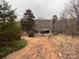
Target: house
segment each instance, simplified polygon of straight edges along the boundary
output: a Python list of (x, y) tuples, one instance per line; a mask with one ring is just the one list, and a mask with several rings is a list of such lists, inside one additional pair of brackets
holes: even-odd
[(41, 31), (48, 31), (52, 30), (52, 20), (44, 19), (36, 19), (35, 22), (36, 26), (35, 27), (36, 30), (40, 32)]
[[(36, 19), (35, 22), (36, 24), (35, 29), (40, 32), (41, 31), (47, 31), (45, 30), (49, 31), (52, 31), (53, 29), (53, 24), (51, 19)], [(59, 32), (64, 32), (66, 29), (65, 30), (66, 26), (64, 25), (66, 25), (64, 20), (57, 20), (55, 23), (54, 27), (54, 31)]]

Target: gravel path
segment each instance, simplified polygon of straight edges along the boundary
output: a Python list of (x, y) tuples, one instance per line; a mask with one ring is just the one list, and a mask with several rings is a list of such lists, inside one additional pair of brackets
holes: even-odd
[(8, 57), (2, 58), (5, 59), (59, 59), (59, 57), (56, 51), (55, 50), (56, 46), (53, 45), (52, 47), (51, 43), (50, 45), (47, 39), (47, 37), (37, 37), (33, 38), (23, 37), (24, 38), (28, 41), (28, 45), (24, 48), (18, 51), (12, 53), (7, 56)]

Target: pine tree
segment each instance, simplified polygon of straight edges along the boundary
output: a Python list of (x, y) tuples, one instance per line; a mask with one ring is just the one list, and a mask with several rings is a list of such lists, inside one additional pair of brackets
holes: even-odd
[(20, 33), (21, 33), (20, 29), (17, 25), (15, 20), (17, 17), (15, 13), (15, 10), (12, 10), (10, 5), (7, 4), (9, 3), (5, 0), (0, 0), (0, 43), (5, 42), (9, 42), (14, 41), (18, 39), (20, 39)]
[(35, 23), (34, 19), (35, 17), (33, 15), (32, 11), (29, 9), (28, 8), (24, 14), (23, 18), (21, 20), (22, 29), (27, 33), (28, 33), (33, 30), (34, 30)]

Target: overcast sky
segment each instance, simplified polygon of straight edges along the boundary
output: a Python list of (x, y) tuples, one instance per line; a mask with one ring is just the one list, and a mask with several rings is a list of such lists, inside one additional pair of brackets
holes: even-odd
[(64, 9), (65, 3), (68, 1), (66, 0), (6, 0), (8, 1), (11, 6), (12, 4), (12, 8), (17, 8), (17, 12), (16, 10), (18, 17), (18, 18), (22, 18), (23, 14), (25, 11), (25, 10), (30, 9), (31, 9), (36, 18), (39, 18), (37, 17), (42, 18), (52, 18), (52, 15), (57, 14), (58, 16), (62, 13), (59, 13)]

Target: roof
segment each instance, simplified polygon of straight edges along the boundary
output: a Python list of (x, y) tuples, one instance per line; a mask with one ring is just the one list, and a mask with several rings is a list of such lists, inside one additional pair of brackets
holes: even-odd
[(36, 27), (35, 28), (39, 30), (44, 29), (52, 29), (52, 20), (44, 19), (39, 20), (41, 19), (37, 19), (36, 21), (35, 19)]

